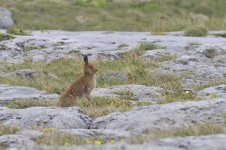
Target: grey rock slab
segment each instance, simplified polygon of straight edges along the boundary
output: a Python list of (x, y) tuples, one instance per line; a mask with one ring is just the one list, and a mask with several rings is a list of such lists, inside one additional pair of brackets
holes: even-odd
[(223, 112), (226, 112), (226, 99), (222, 99), (218, 99), (205, 101), (189, 102), (180, 102), (161, 105), (157, 105), (141, 107), (134, 108), (132, 111), (126, 112), (122, 112), (112, 113), (102, 117), (95, 119), (92, 125), (92, 128), (113, 129), (117, 130), (128, 131), (136, 133), (151, 133), (151, 130), (167, 130), (175, 128), (181, 128), (190, 126), (197, 123), (211, 123), (215, 124), (224, 125), (225, 121), (222, 115)]
[(56, 94), (48, 94), (47, 92), (38, 90), (34, 88), (19, 86), (12, 86), (0, 84), (0, 102), (3, 103), (7, 103), (13, 100), (17, 100), (34, 99), (46, 99), (50, 100), (50, 99), (54, 100), (58, 99), (59, 96)]
[(89, 128), (90, 125), (92, 121), (89, 117), (81, 113), (80, 109), (71, 107), (72, 108), (64, 108), (36, 107), (32, 107), (24, 109), (10, 109), (5, 107), (1, 107), (0, 110), (0, 118), (1, 122), (5, 125), (14, 125), (18, 126), (23, 129), (34, 128), (54, 128), (65, 129), (69, 129), (73, 128), (74, 129), (78, 128), (85, 129)]
[[(129, 85), (125, 85), (113, 86), (109, 88), (97, 88), (92, 92), (92, 96), (101, 97), (107, 97), (116, 98), (120, 98), (120, 93), (123, 94), (123, 92), (130, 92), (134, 95), (131, 95), (133, 100), (140, 101), (148, 101), (154, 103), (156, 103), (157, 99), (155, 98), (162, 95), (160, 94), (164, 91), (162, 90), (164, 89), (152, 86), (151, 87), (142, 85), (137, 85), (127, 84)], [(126, 96), (125, 94), (124, 96)], [(129, 94), (128, 96), (130, 96)]]
[(10, 27), (14, 26), (14, 21), (13, 21), (11, 12), (7, 9), (5, 8), (1, 8), (0, 6), (0, 29), (6, 29)]
[[(173, 36), (169, 35), (161, 36), (152, 35), (147, 32), (78, 32), (56, 31), (34, 31), (28, 36), (16, 36), (16, 38), (8, 41), (4, 41), (0, 42), (3, 45), (8, 48), (7, 52), (10, 54), (5, 54), (7, 50), (3, 50), (0, 52), (6, 56), (4, 57), (0, 57), (0, 60), (9, 63), (21, 63), (24, 58), (28, 58), (35, 62), (47, 62), (63, 57), (72, 58), (76, 58), (81, 57), (82, 54), (86, 54), (89, 55), (91, 60), (102, 59), (107, 59), (105, 60), (114, 59), (121, 59), (124, 54), (131, 51), (142, 43), (155, 43), (161, 47), (165, 47), (167, 52), (171, 55), (175, 55), (179, 57), (185, 55), (194, 55), (206, 57), (204, 56), (205, 48), (212, 47), (218, 47), (222, 49), (226, 47), (225, 43), (226, 39), (222, 38), (212, 37), (195, 37)], [(201, 46), (195, 49), (189, 50), (185, 50), (189, 43), (200, 43)], [(157, 54), (153, 54), (149, 53), (145, 54), (145, 58), (159, 56)], [(28, 52), (23, 50), (27, 48), (32, 48)], [(162, 52), (164, 55), (164, 50)], [(127, 46), (120, 46), (125, 45)]]

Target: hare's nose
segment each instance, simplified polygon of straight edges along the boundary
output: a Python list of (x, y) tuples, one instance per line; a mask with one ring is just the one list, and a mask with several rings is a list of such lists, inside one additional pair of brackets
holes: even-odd
[(98, 69), (95, 70), (98, 71)]

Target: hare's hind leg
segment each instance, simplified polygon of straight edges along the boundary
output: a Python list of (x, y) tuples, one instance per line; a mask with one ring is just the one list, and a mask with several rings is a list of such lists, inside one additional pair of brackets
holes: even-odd
[(60, 106), (63, 107), (71, 107), (76, 105), (77, 103), (77, 101), (75, 97), (71, 96), (63, 98), (60, 99)]

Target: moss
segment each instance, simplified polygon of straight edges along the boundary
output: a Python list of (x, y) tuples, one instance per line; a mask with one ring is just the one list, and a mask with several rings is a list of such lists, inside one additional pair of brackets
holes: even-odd
[(200, 26), (197, 26), (193, 27), (185, 31), (185, 35), (188, 36), (199, 37), (203, 37), (207, 35), (208, 34), (208, 30), (205, 28)]

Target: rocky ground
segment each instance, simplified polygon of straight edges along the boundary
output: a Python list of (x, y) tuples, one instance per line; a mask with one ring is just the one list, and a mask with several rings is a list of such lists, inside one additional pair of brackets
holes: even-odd
[[(178, 101), (170, 103), (159, 103), (159, 99), (164, 96), (164, 89), (157, 86), (148, 86), (135, 84), (119, 85), (109, 87), (97, 88), (92, 92), (92, 96), (116, 98), (120, 97), (119, 91), (128, 91), (131, 93), (130, 98), (139, 102), (147, 102), (151, 104), (147, 106), (134, 106), (131, 110), (124, 112), (114, 112), (94, 119), (87, 115), (79, 107), (61, 108), (56, 106), (52, 107), (31, 107), (23, 109), (7, 108), (7, 104), (13, 101), (28, 100), (32, 99), (39, 100), (47, 99), (53, 101), (57, 101), (59, 95), (57, 94), (39, 90), (35, 88), (16, 85), (6, 85), (3, 81), (0, 87), (0, 116), (1, 124), (7, 126), (15, 126), (21, 129), (13, 134), (1, 134), (0, 139), (0, 144), (10, 148), (21, 149), (91, 149), (125, 149), (182, 150), (204, 149), (215, 150), (221, 150), (226, 149), (225, 141), (226, 135), (226, 38), (215, 36), (215, 34), (224, 34), (221, 32), (212, 32), (206, 37), (186, 37), (181, 33), (166, 33), (166, 35), (153, 35), (147, 32), (76, 32), (54, 31), (33, 31), (29, 35), (21, 36), (15, 36), (15, 38), (10, 40), (0, 41), (0, 60), (1, 68), (5, 66), (19, 64), (29, 59), (34, 63), (47, 63), (62, 57), (79, 59), (84, 54), (89, 55), (91, 60), (118, 60), (123, 59), (126, 53), (130, 53), (142, 43), (153, 43), (159, 46), (153, 50), (147, 50), (137, 59), (149, 61), (155, 60), (160, 62), (160, 67), (155, 71), (155, 75), (158, 76), (163, 73), (168, 74), (173, 73), (177, 75), (182, 75), (180, 79), (180, 83), (183, 88), (185, 93), (192, 93), (196, 96), (195, 100)], [(78, 138), (79, 141), (91, 139), (91, 143), (79, 144), (80, 145), (63, 143), (63, 145), (43, 144), (36, 142), (42, 138), (53, 138), (58, 134), (67, 136), (69, 132), (72, 138)], [(0, 72), (0, 78), (15, 76), (22, 78), (35, 78), (43, 75), (28, 68), (24, 70), (19, 70), (12, 72)], [(214, 130), (213, 132), (200, 134), (195, 133), (182, 135), (177, 136), (169, 134), (168, 136), (160, 135), (164, 133), (170, 133), (179, 129), (184, 129), (191, 128), (201, 126), (200, 130)], [(126, 81), (127, 76), (123, 74), (116, 73), (116, 77)], [(57, 78), (54, 74), (48, 73), (48, 78)]]

